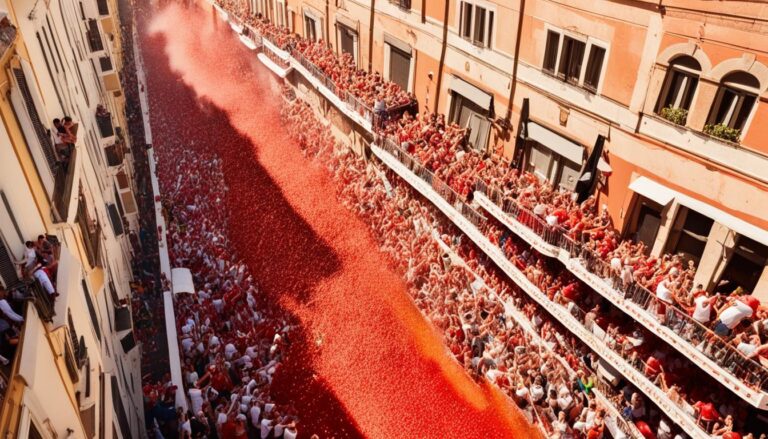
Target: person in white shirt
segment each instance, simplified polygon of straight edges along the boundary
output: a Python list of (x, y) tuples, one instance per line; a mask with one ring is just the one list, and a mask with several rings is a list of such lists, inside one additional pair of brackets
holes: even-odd
[(291, 423), (285, 427), (285, 429), (283, 433), (283, 438), (286, 439), (296, 439), (298, 434), (297, 431), (296, 426), (294, 422)]
[(237, 348), (232, 343), (228, 343), (225, 347), (224, 349), (225, 357), (227, 360), (231, 360), (235, 353), (237, 353)]
[(47, 293), (52, 296), (56, 296), (57, 294), (55, 288), (52, 283), (45, 269), (41, 266), (36, 266), (38, 267), (34, 268), (33, 276), (42, 286)]
[(272, 429), (272, 420), (271, 420), (269, 415), (265, 413), (265, 416), (260, 425), (260, 433), (261, 439), (265, 439), (269, 436)]
[(752, 316), (753, 310), (748, 304), (738, 299), (732, 299), (729, 306), (725, 307), (720, 314), (718, 320), (715, 325), (714, 332), (720, 336), (726, 336), (730, 335), (732, 330), (738, 326), (743, 320)]
[(261, 414), (261, 409), (257, 401), (254, 397), (251, 402), (251, 407), (249, 412), (251, 425), (256, 429), (260, 429), (260, 421), (259, 421)]
[(188, 391), (192, 407), (193, 412), (198, 412), (202, 410), (204, 400), (203, 397), (203, 393), (201, 389), (197, 388), (190, 388)]
[(6, 298), (7, 296), (7, 291), (0, 285), (0, 310), (5, 317), (13, 322), (18, 323), (23, 323), (24, 319), (21, 315), (17, 314), (11, 307)]
[(35, 247), (34, 242), (30, 241), (26, 241), (25, 246), (24, 253), (22, 259), (14, 262), (22, 266), (24, 274), (30, 273), (34, 266), (37, 264), (38, 260), (37, 253)]
[(694, 306), (691, 312), (692, 318), (698, 322), (704, 324), (709, 323), (712, 317), (712, 309), (713, 305), (719, 297), (719, 294), (711, 297), (706, 297), (706, 291), (701, 288), (700, 284), (694, 294)]

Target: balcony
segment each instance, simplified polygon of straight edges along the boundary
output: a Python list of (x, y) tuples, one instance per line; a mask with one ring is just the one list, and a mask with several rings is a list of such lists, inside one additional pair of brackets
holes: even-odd
[(69, 161), (61, 161), (56, 163), (54, 171), (54, 192), (52, 202), (53, 215), (56, 222), (68, 222), (74, 217), (75, 213), (76, 200), (77, 194), (74, 190), (75, 182), (78, 180), (79, 172), (80, 159), (77, 147), (71, 146)]
[[(522, 311), (520, 306), (516, 304), (514, 297), (505, 293), (505, 297), (501, 297), (495, 290), (485, 283), (482, 277), (472, 270), (463, 258), (459, 255), (447, 244), (443, 242), (440, 234), (433, 230), (433, 238), (452, 261), (459, 260), (458, 265), (463, 267), (481, 284), (477, 286), (477, 290), (487, 290), (491, 299), (498, 302), (503, 306), (505, 315), (510, 317), (518, 323), (528, 338), (526, 345), (537, 347), (541, 351), (545, 351), (553, 355), (568, 373), (570, 379), (575, 379), (577, 374), (568, 362), (563, 359), (561, 354), (557, 352), (557, 347), (553, 347), (551, 343), (544, 340), (529, 317)], [(598, 377), (596, 387), (592, 389), (593, 395), (601, 406), (605, 407), (607, 411), (607, 419), (606, 426), (613, 437), (621, 437), (618, 431), (631, 438), (638, 438), (643, 437), (633, 422), (624, 419), (621, 413), (622, 407), (614, 403), (619, 392), (609, 384)], [(595, 374), (595, 367), (590, 368), (580, 361), (581, 367)], [(547, 431), (547, 435), (552, 433)]]
[(99, 57), (99, 61), (101, 70), (102, 73), (106, 73), (110, 72), (114, 70), (110, 55), (106, 55), (106, 56)]
[(125, 148), (123, 142), (117, 142), (105, 148), (105, 153), (107, 161), (107, 165), (111, 167), (119, 166), (123, 163), (125, 155)]
[(78, 382), (80, 377), (80, 371), (85, 364), (87, 359), (87, 348), (85, 344), (84, 337), (78, 336), (75, 330), (71, 312), (68, 312), (68, 325), (66, 330), (67, 334), (65, 338), (65, 363), (69, 374), (73, 382)]
[(10, 22), (10, 18), (4, 13), (0, 11), (0, 59), (4, 58), (6, 53), (10, 47), (14, 42), (17, 34), (17, 30), (15, 26)]
[(97, 220), (91, 220), (85, 200), (81, 193), (79, 198), (77, 218), (77, 222), (81, 232), (86, 253), (89, 262), (92, 267), (101, 266), (100, 256), (101, 242), (101, 227)]
[(103, 107), (99, 106), (95, 116), (97, 124), (101, 138), (107, 138), (115, 136), (115, 131), (113, 126), (110, 112), (106, 111)]
[[(747, 358), (731, 345), (685, 313), (670, 306), (662, 323), (653, 311), (660, 303), (653, 293), (635, 282), (625, 286), (617, 278), (605, 278), (596, 273), (610, 273), (608, 263), (585, 245), (570, 238), (566, 232), (550, 225), (542, 218), (510, 199), (505, 199), (499, 191), (479, 183), (476, 187), (475, 200), (489, 213), (542, 254), (556, 258), (581, 280), (619, 309), (688, 358), (719, 382), (752, 405), (764, 409), (768, 407), (768, 370), (756, 362)], [(710, 350), (706, 353), (696, 347), (704, 339), (708, 339), (712, 345)]]
[(53, 301), (42, 285), (36, 280), (26, 280), (10, 289), (10, 294), (11, 298), (21, 305), (26, 301), (33, 303), (40, 318), (44, 321), (51, 322), (55, 314)]
[(91, 52), (99, 52), (104, 50), (104, 47), (99, 28), (97, 20), (91, 19), (88, 22), (88, 28), (86, 32), (89, 46)]

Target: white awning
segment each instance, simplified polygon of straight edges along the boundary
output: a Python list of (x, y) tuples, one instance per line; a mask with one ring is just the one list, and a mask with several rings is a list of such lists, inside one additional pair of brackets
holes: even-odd
[(547, 128), (532, 121), (527, 122), (527, 134), (528, 138), (534, 140), (544, 146), (555, 152), (566, 159), (579, 165), (583, 163), (584, 147), (572, 141)]
[(195, 292), (192, 275), (190, 270), (186, 268), (174, 268), (171, 270), (172, 274), (172, 286), (174, 294), (187, 293), (194, 294)]
[(630, 184), (628, 188), (636, 193), (645, 197), (663, 206), (665, 206), (669, 204), (675, 196), (675, 192), (645, 177), (639, 177)]
[(472, 101), (481, 108), (490, 110), (490, 108), (493, 96), (489, 94), (469, 83), (457, 77), (453, 76), (452, 77), (448, 88), (453, 91)]
[(640, 177), (631, 184), (630, 188), (646, 196), (651, 197), (633, 188), (636, 183), (644, 190), (651, 189), (665, 197), (673, 198), (682, 205), (710, 218), (722, 225), (741, 235), (745, 236), (758, 242), (764, 245), (768, 245), (768, 230), (764, 230), (730, 214), (716, 207), (699, 200), (666, 187), (645, 177)]

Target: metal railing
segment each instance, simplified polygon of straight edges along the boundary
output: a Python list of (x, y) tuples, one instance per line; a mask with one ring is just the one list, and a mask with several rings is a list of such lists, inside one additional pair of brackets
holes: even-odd
[[(549, 244), (566, 250), (571, 258), (579, 259), (584, 267), (623, 294), (625, 298), (636, 304), (651, 316), (656, 317), (649, 310), (657, 308), (661, 303), (652, 292), (643, 286), (633, 281), (626, 285), (611, 270), (610, 263), (558, 226), (551, 226), (542, 218), (510, 197), (505, 197), (499, 189), (489, 187), (482, 181), (477, 180), (475, 189), (482, 193), (507, 215), (524, 226)], [(662, 322), (695, 348), (705, 341), (712, 348), (703, 353), (720, 367), (729, 372), (749, 387), (763, 391), (768, 391), (768, 369), (757, 362), (747, 357), (711, 330), (672, 304), (664, 304), (667, 308), (666, 313), (671, 315)]]
[(276, 53), (272, 49), (271, 44), (262, 44), (262, 53), (274, 63), (279, 67), (283, 69), (288, 69), (290, 66), (289, 62), (281, 57)]
[(16, 285), (10, 290), (15, 298), (24, 299), (31, 299), (40, 317), (43, 321), (52, 322), (55, 313), (53, 300), (45, 289), (35, 278), (31, 280), (25, 280)]
[(388, 137), (380, 136), (378, 146), (389, 153), (413, 172), (421, 179), (430, 185), (439, 195), (460, 212), (470, 221), (478, 227), (482, 227), (486, 221), (486, 217), (475, 208), (466, 202), (465, 198), (459, 194), (452, 188), (397, 145)]

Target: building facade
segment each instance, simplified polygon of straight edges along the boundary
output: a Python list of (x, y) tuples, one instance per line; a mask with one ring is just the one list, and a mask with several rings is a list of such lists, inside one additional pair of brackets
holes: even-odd
[[(0, 284), (12, 311), (4, 314), (2, 355), (9, 362), (0, 369), (2, 384), (0, 432), (4, 437), (45, 438), (67, 437), (132, 438), (144, 436), (140, 351), (133, 336), (129, 284), (133, 277), (129, 233), (136, 228), (138, 214), (134, 194), (129, 143), (125, 130), (125, 99), (119, 77), (124, 49), (121, 39), (117, 2), (110, 0), (55, 0), (40, 2), (32, 0), (1, 0), (0, 9), (0, 183)], [(26, 253), (26, 241), (35, 241), (41, 234), (49, 251), (42, 271)], [(53, 119), (59, 119), (65, 128), (59, 129)]]

